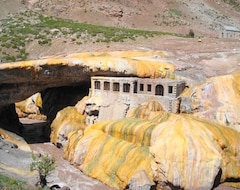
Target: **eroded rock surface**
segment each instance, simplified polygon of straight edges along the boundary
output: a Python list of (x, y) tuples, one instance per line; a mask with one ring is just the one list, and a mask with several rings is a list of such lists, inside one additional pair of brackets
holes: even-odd
[(116, 188), (122, 189), (128, 186), (134, 189), (149, 189), (153, 186), (169, 186), (187, 189), (210, 189), (228, 180), (234, 179), (235, 184), (239, 184), (237, 179), (240, 179), (240, 162), (239, 145), (240, 133), (233, 129), (222, 126), (212, 122), (196, 118), (190, 115), (177, 115), (164, 112), (158, 102), (150, 102), (139, 107), (129, 112), (128, 118), (102, 122), (94, 124), (84, 130), (74, 130), (68, 133), (68, 144), (66, 145), (64, 157), (86, 174)]
[(16, 108), (16, 112), (17, 112), (19, 118), (26, 118), (26, 117), (30, 119), (43, 120), (43, 121), (46, 120), (46, 116), (40, 113), (40, 109), (42, 109), (42, 100), (41, 95), (39, 92), (24, 100), (15, 104)]
[(32, 154), (31, 149), (27, 143), (25, 142), (23, 138), (13, 133), (0, 129), (0, 161), (1, 159), (0, 166), (0, 172), (5, 175), (21, 180), (26, 181), (32, 184), (36, 183), (37, 181), (37, 172), (31, 172), (30, 169), (30, 165), (32, 161)]
[(223, 125), (228, 126), (240, 131), (240, 114), (239, 116), (240, 110), (240, 74), (233, 74), (231, 75), (227, 75), (210, 78), (201, 84), (191, 88), (184, 92), (181, 96), (182, 97), (181, 112), (193, 113), (195, 116), (217, 122)]
[(81, 85), (82, 83), (90, 82), (90, 76), (97, 75), (113, 76), (118, 75), (148, 77), (165, 77), (167, 73), (166, 68), (168, 69), (168, 73), (173, 73), (175, 66), (164, 61), (164, 56), (167, 56), (162, 52), (157, 51), (155, 52), (147, 52), (131, 51), (129, 52), (113, 52), (108, 53), (104, 52), (75, 54), (62, 58), (36, 60), (11, 63), (4, 63), (0, 65), (0, 79), (1, 83), (0, 96), (0, 105), (6, 105), (23, 100), (36, 93), (48, 88), (63, 86)]

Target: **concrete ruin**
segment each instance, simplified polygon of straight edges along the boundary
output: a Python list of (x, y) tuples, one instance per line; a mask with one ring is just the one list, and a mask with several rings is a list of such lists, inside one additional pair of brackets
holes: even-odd
[(163, 107), (167, 112), (175, 113), (179, 113), (180, 103), (180, 99), (177, 97), (181, 94), (185, 87), (185, 81), (180, 80), (164, 79), (160, 78), (154, 79), (149, 78), (127, 77), (110, 77), (96, 76), (91, 78), (91, 88), (89, 92), (91, 98), (86, 102), (86, 115), (87, 113), (86, 122), (88, 124), (92, 124), (96, 122), (101, 121), (112, 119), (122, 118), (126, 116), (128, 110), (141, 104), (142, 103), (153, 99), (159, 101)]

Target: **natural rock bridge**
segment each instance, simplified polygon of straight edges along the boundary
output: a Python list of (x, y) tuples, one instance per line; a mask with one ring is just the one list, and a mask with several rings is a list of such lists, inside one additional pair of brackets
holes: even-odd
[(2, 106), (22, 100), (30, 96), (35, 93), (43, 90), (49, 88), (63, 86), (74, 86), (89, 82), (90, 84), (90, 77), (95, 75), (116, 76), (128, 76), (151, 77), (164, 77), (168, 74), (174, 72), (174, 66), (162, 61), (162, 57), (164, 57), (164, 53), (160, 52), (119, 52), (105, 53), (99, 52), (101, 53), (87, 53), (75, 54), (62, 58), (54, 58), (38, 60), (10, 63), (4, 63), (0, 64), (0, 106)]

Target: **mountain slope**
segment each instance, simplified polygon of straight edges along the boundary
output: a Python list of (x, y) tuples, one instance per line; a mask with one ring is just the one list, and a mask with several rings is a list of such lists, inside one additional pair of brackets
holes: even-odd
[(52, 0), (51, 2), (46, 0), (27, 0), (27, 4), (30, 9), (37, 10), (45, 14), (75, 20), (102, 25), (107, 25), (154, 30), (160, 30), (186, 34), (190, 29), (194, 29), (198, 33), (216, 35), (222, 24), (223, 25), (231, 25), (240, 26), (239, 14), (240, 6), (240, 0), (220, 0), (216, 1), (194, 0), (189, 1), (185, 0), (178, 0), (170, 1), (164, 0), (160, 1), (156, 0), (121, 0), (117, 1), (113, 0), (104, 0), (100, 3), (96, 0), (89, 1), (85, 0), (73, 1), (75, 0), (64, 1)]
[(8, 14), (15, 13), (26, 9), (26, 8), (23, 3), (22, 4), (20, 0), (2, 0), (0, 3), (0, 20), (1, 20), (7, 17)]
[[(182, 57), (183, 55), (180, 51), (208, 52), (231, 52), (239, 47), (239, 41), (235, 39), (223, 39), (207, 38), (218, 36), (221, 25), (234, 25), (240, 28), (240, 15), (239, 11), (240, 7), (240, 0), (197, 1), (175, 0), (170, 1), (164, 0), (159, 1), (155, 0), (149, 0), (145, 1), (141, 0), (102, 0), (100, 4), (97, 0), (88, 1), (84, 0), (75, 0), (63, 1), (53, 0), (49, 1), (45, 0), (4, 0), (0, 2), (0, 62), (4, 62), (31, 59), (37, 59), (49, 56), (62, 56), (73, 53), (91, 51), (111, 51), (153, 49), (171, 51)], [(136, 31), (131, 32), (121, 28), (130, 28), (159, 31), (166, 31), (185, 35), (189, 33), (191, 28), (194, 32), (195, 36), (202, 36), (203, 42), (199, 43), (194, 39), (156, 36), (152, 39), (152, 34), (148, 35), (136, 35)], [(85, 25), (85, 23), (119, 27), (122, 29), (116, 28), (104, 28), (100, 26)], [(189, 56), (185, 54), (184, 62), (189, 62), (196, 61), (195, 54), (189, 61)], [(43, 17), (42, 15), (69, 19), (72, 21), (57, 19), (50, 17)], [(90, 28), (94, 28), (94, 34), (89, 34)], [(72, 20), (80, 22), (76, 24)], [(12, 16), (7, 16), (10, 12)], [(104, 35), (109, 37), (102, 38)]]

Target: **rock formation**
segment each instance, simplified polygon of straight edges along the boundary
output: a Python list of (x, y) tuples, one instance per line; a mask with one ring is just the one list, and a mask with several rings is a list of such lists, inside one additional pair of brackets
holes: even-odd
[[(188, 189), (211, 189), (216, 186), (227, 181), (239, 185), (240, 173), (240, 139), (240, 133), (234, 129), (209, 121), (209, 119), (238, 129), (239, 86), (239, 74), (224, 76), (210, 79), (196, 87), (191, 87), (181, 95), (181, 111), (190, 114), (174, 114), (165, 112), (162, 105), (156, 101), (148, 102), (129, 110), (124, 105), (114, 102), (114, 108), (118, 106), (119, 111), (128, 112), (126, 118), (98, 122), (88, 126), (85, 122), (86, 114), (94, 115), (94, 109), (88, 111), (88, 102), (91, 97), (91, 92), (73, 107), (59, 107), (53, 111), (51, 103), (44, 108), (44, 103), (47, 99), (52, 103), (56, 99), (65, 102), (66, 96), (56, 97), (59, 91), (51, 91), (53, 87), (77, 85), (89, 87), (90, 77), (94, 75), (115, 76), (127, 76), (155, 78), (174, 78), (174, 66), (164, 61), (165, 54), (161, 52), (113, 52), (111, 53), (91, 53), (75, 54), (59, 59), (47, 59), (35, 61), (20, 62), (11, 64), (0, 64), (0, 71), (1, 87), (0, 92), (0, 105), (6, 105), (19, 101), (38, 91), (42, 91), (42, 100), (43, 104), (41, 110), (48, 116), (50, 121), (54, 120), (52, 124), (51, 141), (58, 146), (64, 148), (64, 158), (88, 175), (118, 189), (149, 189), (154, 186), (158, 188), (165, 186)], [(0, 114), (7, 114), (8, 119), (13, 117), (15, 122), (19, 122), (17, 116), (13, 111), (15, 106), (0, 108)], [(109, 106), (103, 112), (114, 114), (113, 107)], [(101, 104), (106, 103), (107, 99), (96, 99)], [(81, 97), (86, 94), (86, 89), (84, 89)], [(6, 125), (3, 118), (0, 124)], [(56, 113), (60, 108), (61, 110), (55, 118)], [(67, 92), (62, 87), (60, 91)], [(20, 74), (17, 78), (15, 74)]]
[(40, 110), (42, 107), (42, 100), (41, 95), (39, 92), (24, 100), (15, 104), (16, 108), (16, 112), (17, 112), (19, 118), (27, 117), (31, 119), (46, 120), (46, 116), (41, 114), (40, 111)]
[[(15, 178), (22, 181), (27, 181), (28, 183), (35, 184), (37, 181), (37, 172), (31, 172), (29, 168), (32, 160), (32, 151), (28, 144), (19, 136), (11, 132), (0, 129), (0, 161), (1, 159), (0, 168), (1, 174), (6, 175), (10, 177)], [(1, 187), (3, 187), (1, 183)]]
[[(42, 100), (42, 107), (35, 107), (35, 113), (39, 108), (41, 113), (47, 116), (47, 120), (51, 123), (55, 117), (57, 112), (67, 106), (71, 105), (75, 105), (77, 101), (87, 94), (90, 83), (90, 76), (95, 75), (115, 76), (117, 75), (147, 77), (165, 77), (167, 74), (172, 76), (175, 67), (171, 64), (167, 63), (164, 59), (167, 55), (166, 53), (159, 51), (154, 52), (146, 51), (129, 51), (124, 52), (97, 52), (73, 54), (60, 58), (50, 58), (46, 59), (9, 63), (4, 63), (0, 64), (0, 111), (1, 115), (0, 124), (3, 128), (20, 133), (19, 121), (16, 114), (14, 113), (15, 108), (8, 105), (24, 100), (37, 92), (41, 92)], [(16, 105), (21, 107), (22, 111), (28, 111), (22, 106), (29, 101), (25, 101), (22, 105), (18, 104)], [(10, 116), (6, 117), (2, 114), (9, 114), (10, 110), (16, 116)], [(8, 110), (8, 113), (4, 113), (4, 110)], [(9, 120), (9, 123), (8, 123), (4, 120)], [(14, 117), (16, 120), (11, 119)]]
[(145, 52), (133, 51), (131, 52), (116, 52), (108, 53), (104, 52), (92, 53), (83, 53), (70, 55), (62, 58), (52, 59), (54, 58), (11, 63), (4, 63), (0, 65), (0, 83), (1, 87), (0, 92), (0, 105), (6, 105), (23, 100), (38, 92), (42, 91), (48, 88), (63, 86), (77, 86), (90, 81), (90, 76), (97, 75), (114, 76), (118, 75), (146, 77), (165, 77), (167, 73), (173, 73), (175, 66), (165, 62), (163, 58), (166, 56), (163, 52)]
[(65, 108), (59, 112), (51, 125), (52, 132), (51, 133), (51, 142), (59, 146), (65, 146), (66, 141), (67, 143), (68, 135), (69, 133), (76, 130), (83, 130), (85, 127), (85, 116), (79, 113), (75, 107), (70, 107), (70, 106)]
[[(88, 127), (84, 130), (73, 130), (70, 132), (67, 127), (65, 136), (68, 136), (68, 143), (65, 148), (65, 152), (64, 157), (86, 174), (116, 188), (121, 189), (128, 187), (132, 189), (150, 189), (151, 186), (170, 186), (187, 189), (209, 189), (231, 179), (239, 179), (240, 175), (240, 166), (239, 144), (240, 134), (234, 130), (209, 121), (196, 118), (190, 115), (177, 115), (164, 112), (158, 102), (150, 102), (130, 111), (127, 118), (96, 123)], [(55, 137), (59, 136), (65, 129), (60, 129), (61, 133), (54, 133)], [(62, 123), (66, 123), (70, 120), (66, 118)]]
[(199, 85), (190, 88), (181, 95), (182, 102), (181, 105), (181, 112), (193, 113), (195, 116), (220, 123), (220, 124), (231, 127), (239, 131), (240, 131), (240, 97), (240, 74), (233, 74), (229, 75), (214, 77), (209, 79), (205, 82)]

